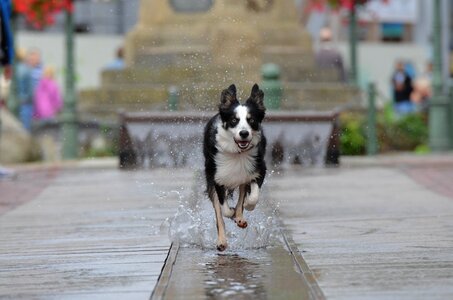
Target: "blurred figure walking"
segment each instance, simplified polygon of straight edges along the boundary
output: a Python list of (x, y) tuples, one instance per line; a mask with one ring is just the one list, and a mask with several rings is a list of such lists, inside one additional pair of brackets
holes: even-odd
[(413, 85), (411, 77), (406, 72), (404, 63), (401, 61), (397, 61), (395, 65), (395, 70), (391, 78), (391, 83), (393, 91), (393, 98), (395, 111), (400, 115), (410, 113), (414, 111), (414, 106), (410, 99), (411, 99), (411, 94), (413, 90)]
[(116, 52), (116, 56), (114, 60), (105, 66), (104, 70), (121, 70), (125, 68), (124, 55), (124, 51), (122, 47), (119, 47)]
[(411, 100), (415, 107), (415, 111), (421, 112), (427, 114), (429, 109), (429, 103), (432, 96), (432, 63), (428, 61), (425, 72), (423, 73), (415, 79), (414, 84), (413, 92), (411, 95)]
[(43, 72), (43, 75), (37, 86), (35, 90), (35, 101), (34, 118), (40, 120), (47, 120), (55, 118), (58, 113), (61, 109), (63, 105), (61, 94), (57, 83), (54, 79), (54, 67), (46, 66)]
[(334, 45), (332, 42), (332, 31), (328, 28), (323, 28), (320, 32), (320, 41), (319, 48), (315, 54), (315, 58), (316, 64), (319, 69), (327, 69), (336, 70), (338, 77), (338, 81), (344, 82), (346, 79), (343, 61), (342, 55)]
[(29, 131), (31, 128), (31, 123), (33, 108), (33, 90), (31, 78), (31, 70), (29, 66), (25, 63), (25, 59), (26, 53), (24, 49), (19, 48), (16, 52), (17, 67), (15, 77), (16, 75), (16, 94), (20, 105), (19, 110), (19, 116), (23, 126)]
[(35, 90), (38, 84), (41, 79), (43, 71), (43, 65), (41, 59), (41, 54), (39, 50), (35, 48), (33, 48), (28, 50), (27, 57), (27, 62), (31, 70), (31, 81), (33, 91)]

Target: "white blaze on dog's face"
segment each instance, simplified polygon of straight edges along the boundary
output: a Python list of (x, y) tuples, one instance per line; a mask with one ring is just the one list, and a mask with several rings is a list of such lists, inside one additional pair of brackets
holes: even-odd
[(229, 128), (233, 135), (234, 140), (238, 147), (242, 150), (248, 149), (253, 136), (253, 132), (248, 120), (251, 120), (251, 117), (247, 107), (242, 105), (240, 105), (235, 108), (234, 112), (234, 116), (233, 120), (236, 125), (230, 124), (232, 127)]
[(218, 130), (218, 141), (223, 150), (230, 152), (241, 152), (249, 150), (258, 144), (260, 139), (260, 123), (264, 117), (265, 109), (263, 103), (263, 93), (256, 84), (252, 90), (252, 94), (245, 104), (241, 105), (236, 98), (236, 91), (234, 86), (230, 86), (229, 89), (223, 91), (221, 99), (220, 112), (222, 123)]

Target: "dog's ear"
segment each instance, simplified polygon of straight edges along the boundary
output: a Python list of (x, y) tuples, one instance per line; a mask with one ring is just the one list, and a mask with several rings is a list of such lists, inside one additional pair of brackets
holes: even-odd
[(226, 89), (222, 91), (221, 96), (219, 108), (221, 111), (229, 109), (229, 107), (233, 104), (238, 102), (236, 95), (236, 88), (234, 84), (232, 84)]
[(255, 105), (256, 105), (257, 109), (263, 112), (264, 113), (266, 109), (264, 105), (264, 92), (259, 88), (258, 84), (255, 83), (252, 88), (251, 94), (248, 100), (246, 101)]

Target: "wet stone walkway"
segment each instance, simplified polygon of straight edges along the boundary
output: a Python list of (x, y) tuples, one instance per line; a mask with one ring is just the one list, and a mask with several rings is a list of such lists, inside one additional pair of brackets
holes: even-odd
[[(220, 253), (214, 250), (205, 250), (194, 248), (179, 248), (170, 276), (167, 281), (162, 283), (164, 289), (161, 293), (159, 285), (155, 290), (154, 299), (283, 299), (315, 299), (308, 283), (302, 277), (288, 249), (279, 246), (265, 249), (248, 250)], [(163, 297), (158, 297), (159, 293)]]
[[(54, 168), (51, 172), (44, 170), (19, 170), (15, 180), (0, 182), (1, 200), (8, 209), (4, 209), (0, 215), (0, 299), (149, 299), (151, 295), (155, 299), (205, 299), (227, 298), (234, 295), (236, 299), (308, 299), (323, 298), (321, 293), (297, 250), (291, 250), (291, 244), (281, 237), (282, 245), (256, 250), (233, 250), (219, 253), (212, 248), (203, 250), (199, 247), (192, 248), (172, 246), (167, 234), (168, 226), (164, 220), (173, 217), (183, 201), (190, 198), (197, 180), (194, 171), (189, 169), (161, 169), (129, 172), (116, 170), (116, 166), (105, 167), (86, 167)], [(209, 204), (204, 219), (213, 219)], [(22, 191), (26, 191), (26, 197), (19, 197)]]
[[(48, 172), (36, 172), (35, 182), (45, 182), (42, 189), (35, 189), (36, 193), (32, 199), (19, 199), (21, 205), (0, 214), (0, 299), (148, 299), (156, 283), (170, 246), (167, 234), (160, 232), (161, 221), (175, 213), (179, 197), (173, 191), (192, 184), (192, 175), (191, 171), (156, 170), (152, 172), (121, 172), (113, 166), (108, 168), (79, 168), (60, 170), (50, 183), (42, 178)], [(17, 190), (23, 190), (23, 182), (33, 182), (30, 178), (32, 172), (27, 170), (19, 171), (16, 181), (0, 182), (0, 194), (1, 202), (10, 202), (5, 195), (15, 195)]]
[[(215, 251), (211, 232), (215, 230), (213, 215), (193, 203), (187, 203), (199, 185), (195, 171), (188, 169), (160, 169), (129, 172), (120, 171), (113, 165), (106, 167), (74, 167), (36, 173), (38, 177), (34, 181), (32, 173), (19, 173), (16, 181), (0, 182), (0, 204), (4, 203), (0, 216), (0, 299), (150, 299), (323, 299), (453, 299), (453, 196), (447, 176), (453, 174), (453, 156), (442, 157), (442, 165), (405, 166), (397, 164), (367, 165), (334, 169), (294, 169), (270, 174), (264, 193), (279, 209), (279, 232), (280, 242), (271, 247), (245, 250), (233, 246), (223, 253)], [(188, 230), (180, 238), (195, 239), (200, 232), (208, 233), (208, 242), (198, 247), (189, 247), (170, 242), (167, 232), (172, 218)], [(251, 222), (248, 228), (267, 229), (277, 225), (267, 222), (261, 199), (260, 206), (248, 217)], [(234, 224), (227, 219), (230, 244), (245, 245), (240, 235), (233, 231)], [(196, 211), (206, 211), (207, 216)]]
[(315, 274), (319, 285), (327, 299), (453, 299), (453, 199), (445, 188), (448, 178), (444, 178), (435, 185), (430, 185), (424, 178), (432, 178), (441, 174), (452, 173), (453, 165), (440, 167), (426, 163), (424, 170), (419, 166), (416, 170), (407, 165), (399, 168), (383, 166), (351, 168), (308, 170), (302, 172), (295, 170), (286, 172), (281, 176), (275, 176), (272, 181), (272, 193), (281, 199), (280, 210), (288, 229), (311, 270)]

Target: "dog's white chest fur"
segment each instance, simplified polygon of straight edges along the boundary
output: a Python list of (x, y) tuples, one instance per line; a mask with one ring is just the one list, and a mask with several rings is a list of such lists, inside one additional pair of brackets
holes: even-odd
[[(255, 159), (258, 150), (257, 148), (253, 148), (247, 151), (240, 152), (234, 140), (231, 132), (223, 129), (220, 122), (216, 125), (218, 131), (216, 137), (217, 146), (216, 147), (218, 151), (215, 156), (216, 169), (215, 178), (216, 183), (224, 186), (229, 189), (236, 189), (239, 185), (249, 183), (257, 178), (259, 175), (255, 168)], [(260, 136), (257, 134), (251, 144), (255, 145)]]
[(255, 170), (255, 164), (254, 155), (256, 155), (256, 149), (252, 149), (247, 152), (241, 153), (218, 152), (215, 157), (216, 164), (217, 168), (215, 177), (215, 181), (219, 184), (231, 189), (235, 188), (242, 184), (248, 183), (257, 178), (259, 174)]

